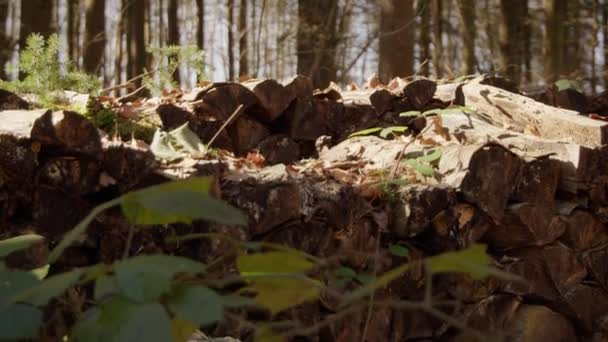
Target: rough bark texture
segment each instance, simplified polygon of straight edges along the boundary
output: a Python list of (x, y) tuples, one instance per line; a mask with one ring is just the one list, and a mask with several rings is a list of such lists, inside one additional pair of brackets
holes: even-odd
[(476, 64), (475, 49), (476, 28), (475, 25), (475, 0), (457, 0), (460, 19), (460, 31), (463, 38), (462, 58), (463, 64), (460, 72), (464, 75), (470, 75), (475, 73)]
[(235, 47), (234, 38), (234, 28), (235, 24), (234, 17), (234, 0), (227, 0), (226, 4), (227, 18), (227, 40), (228, 72), (228, 80), (234, 80), (235, 76), (235, 66), (234, 51)]
[(442, 41), (443, 27), (442, 0), (432, 0), (431, 5), (432, 16), (433, 30), (433, 62), (435, 77), (440, 79), (443, 75), (443, 46)]
[(196, 0), (197, 10), (197, 28), (196, 33), (197, 41), (197, 45), (200, 49), (204, 49), (205, 37), (204, 27), (205, 19), (205, 0)]
[(298, 0), (298, 7), (297, 57), (297, 72), (310, 78), (315, 88), (325, 88), (332, 81), (336, 79), (336, 46), (338, 42), (337, 32), (338, 0)]
[(85, 46), (84, 53), (84, 70), (91, 74), (98, 74), (100, 69), (106, 40), (105, 33), (105, 15), (103, 15), (105, 7), (105, 0), (86, 0), (86, 17), (85, 38), (84, 42)]
[(248, 52), (248, 37), (249, 31), (247, 21), (247, 4), (248, 0), (240, 0), (239, 17), (238, 25), (239, 39), (239, 76), (249, 75)]
[(410, 0), (391, 0), (381, 5), (380, 31), (379, 48), (379, 76), (382, 81), (387, 82), (395, 77), (403, 77), (412, 75), (414, 71), (413, 41), (415, 32), (413, 23), (414, 13), (413, 2)]
[(551, 82), (556, 80), (563, 74), (565, 66), (564, 63), (565, 39), (566, 32), (564, 23), (567, 18), (567, 2), (558, 0), (544, 0), (544, 8), (546, 16), (545, 29), (545, 77), (546, 81)]
[(500, 49), (501, 53), (500, 64), (500, 70), (511, 80), (517, 84), (521, 83), (522, 67), (524, 63), (525, 50), (526, 46), (522, 43), (527, 39), (524, 24), (527, 19), (526, 14), (527, 0), (517, 0), (515, 1), (501, 0), (500, 5), (502, 16), (500, 27)]
[[(129, 60), (127, 71), (130, 78), (141, 75), (146, 67), (146, 53), (145, 48), (146, 44), (145, 35), (145, 16), (146, 0), (132, 0), (127, 10), (128, 16), (127, 25), (127, 48), (128, 62)], [(136, 87), (141, 86), (141, 78), (134, 82)]]

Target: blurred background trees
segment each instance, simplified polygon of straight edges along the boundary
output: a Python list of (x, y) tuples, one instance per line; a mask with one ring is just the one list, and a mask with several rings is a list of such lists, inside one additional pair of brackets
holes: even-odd
[[(72, 60), (75, 66), (98, 76), (107, 88), (157, 68), (163, 57), (149, 53), (148, 48), (175, 45), (195, 45), (205, 50), (207, 78), (214, 81), (252, 77), (284, 78), (300, 73), (311, 77), (317, 87), (324, 87), (331, 81), (345, 84), (353, 81), (360, 83), (375, 73), (385, 82), (393, 77), (416, 74), (439, 78), (455, 78), (463, 75), (490, 72), (506, 76), (526, 89), (562, 78), (576, 80), (591, 94), (605, 89), (608, 81), (608, 0), (253, 0), (0, 0), (0, 79), (14, 79), (20, 77), (15, 63), (29, 33), (38, 32), (47, 37), (56, 32), (60, 38), (59, 61)], [(195, 87), (196, 78), (186, 65), (172, 76), (184, 87)]]

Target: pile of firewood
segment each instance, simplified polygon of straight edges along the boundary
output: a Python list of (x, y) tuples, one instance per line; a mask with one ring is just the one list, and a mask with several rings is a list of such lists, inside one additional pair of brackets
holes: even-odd
[[(477, 281), (460, 274), (436, 276), (432, 286), (436, 298), (459, 301), (460, 305), (446, 312), (473, 329), (492, 334), (504, 333), (513, 341), (535, 341), (543, 339), (570, 341), (608, 338), (608, 154), (608, 123), (533, 100), (499, 78), (482, 77), (457, 83), (440, 84), (424, 78), (395, 79), (389, 86), (371, 82), (361, 89), (352, 86), (345, 90), (335, 86), (316, 92), (307, 78), (298, 76), (284, 83), (268, 80), (239, 83), (214, 83), (160, 104), (156, 109), (163, 130), (169, 131), (185, 124), (205, 143), (220, 131), (212, 146), (222, 150), (218, 153), (166, 162), (156, 157), (144, 144), (122, 143), (109, 138), (83, 116), (67, 111), (31, 110), (12, 94), (0, 94), (0, 238), (33, 231), (48, 237), (48, 245), (53, 244), (96, 205), (125, 192), (178, 177), (212, 175), (218, 180), (215, 194), (249, 214), (249, 226), (240, 228), (200, 222), (191, 226), (175, 225), (173, 232), (211, 231), (225, 233), (239, 240), (264, 240), (285, 244), (324, 258), (337, 257), (341, 264), (357, 270), (381, 274), (404, 262), (385, 250), (393, 242), (408, 245), (410, 261), (480, 243), (486, 243), (497, 267), (525, 278), (525, 283), (492, 278)], [(461, 333), (437, 318), (424, 313), (391, 308), (378, 308), (372, 313), (368, 331), (368, 341), (453, 340)], [(119, 211), (108, 211), (94, 223), (86, 240), (68, 249), (54, 270), (112, 261), (121, 257), (129, 226)], [(179, 254), (206, 261), (214, 259), (224, 251), (221, 243), (188, 242), (178, 246), (163, 242), (168, 229), (149, 229), (138, 232), (131, 246), (131, 254), (164, 252)], [(425, 295), (425, 270), (416, 268), (376, 293), (376, 300), (395, 298), (417, 300)], [(315, 341), (360, 340), (366, 321), (367, 308), (320, 330)], [(321, 300), (284, 313), (304, 325), (313, 324), (336, 310), (331, 301)], [(394, 139), (348, 135), (366, 128), (404, 126), (409, 129)], [(438, 150), (442, 153), (431, 173), (422, 173), (407, 162)], [(15, 257), (12, 261), (18, 267), (36, 267), (48, 250), (44, 248)], [(214, 332), (242, 337), (246, 330), (227, 321)], [(47, 336), (63, 336), (58, 324), (45, 327)], [(381, 245), (379, 264), (364, 255), (374, 255)], [(399, 184), (385, 188), (387, 179)]]

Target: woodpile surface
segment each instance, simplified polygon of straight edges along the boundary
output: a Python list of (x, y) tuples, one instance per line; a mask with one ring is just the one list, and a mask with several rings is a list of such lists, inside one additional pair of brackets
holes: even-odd
[[(481, 332), (505, 334), (509, 341), (608, 341), (608, 122), (592, 119), (579, 112), (601, 114), (600, 99), (583, 103), (576, 97), (554, 91), (543, 103), (521, 94), (517, 88), (497, 78), (481, 77), (461, 83), (440, 84), (424, 78), (396, 79), (388, 85), (369, 84), (361, 89), (344, 90), (334, 85), (316, 92), (307, 78), (300, 75), (283, 82), (263, 80), (240, 83), (214, 83), (180, 96), (156, 102), (153, 109), (165, 132), (187, 125), (205, 144), (219, 132), (212, 146), (218, 149), (215, 154), (183, 156), (169, 162), (155, 155), (146, 144), (117, 141), (79, 114), (68, 111), (32, 110), (14, 94), (0, 94), (0, 239), (31, 231), (46, 236), (51, 247), (96, 205), (128, 191), (180, 177), (211, 175), (218, 181), (215, 195), (248, 213), (249, 226), (238, 228), (202, 222), (190, 226), (175, 225), (170, 229), (146, 229), (137, 233), (131, 246), (131, 254), (163, 252), (183, 255), (207, 262), (223, 252), (223, 244), (194, 241), (177, 245), (164, 242), (166, 235), (208, 231), (225, 233), (238, 240), (263, 240), (285, 244), (324, 258), (337, 257), (339, 264), (370, 273), (375, 264), (363, 255), (373, 255), (378, 248), (401, 242), (409, 247), (408, 261), (465, 248), (474, 243), (486, 243), (497, 267), (525, 278), (526, 283), (490, 278), (478, 281), (459, 274), (436, 276), (433, 282), (434, 296), (461, 304), (446, 312)], [(459, 331), (422, 312), (377, 307), (371, 317), (368, 341), (468, 340)], [(69, 249), (59, 262), (58, 270), (120, 259), (129, 227), (119, 210), (106, 212), (95, 221), (86, 240)], [(310, 337), (315, 341), (360, 341), (367, 309), (332, 324)], [(425, 279), (423, 270), (415, 268), (376, 294), (376, 299), (422, 299)], [(336, 311), (331, 301), (319, 300), (283, 314), (309, 325)], [(374, 127), (408, 126), (406, 133), (391, 140), (369, 135), (347, 138), (355, 132)], [(48, 251), (47, 247), (16, 256), (11, 262), (20, 267), (36, 266)], [(413, 162), (440, 149), (441, 154), (429, 173), (419, 172)], [(244, 338), (246, 329), (228, 321), (210, 332)], [(377, 271), (380, 275), (404, 262), (384, 251)], [(62, 337), (60, 325), (48, 325), (45, 334)], [(399, 115), (404, 112), (442, 110), (423, 115)], [(383, 186), (388, 179), (400, 179), (404, 185)]]

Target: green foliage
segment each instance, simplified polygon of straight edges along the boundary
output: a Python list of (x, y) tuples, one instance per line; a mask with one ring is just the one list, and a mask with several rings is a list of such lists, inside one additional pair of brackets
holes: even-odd
[(174, 73), (178, 71), (180, 64), (193, 70), (196, 75), (199, 82), (204, 75), (205, 67), (205, 61), (204, 52), (195, 45), (179, 46), (172, 45), (164, 47), (157, 47), (147, 46), (147, 52), (157, 57), (160, 62), (157, 72), (158, 76), (158, 82), (151, 76), (154, 72), (145, 72), (143, 82), (151, 93), (156, 95), (161, 94), (164, 89), (171, 88), (179, 88), (173, 77)]
[(169, 132), (164, 132), (158, 129), (155, 133), (150, 146), (151, 151), (158, 157), (169, 160), (173, 160), (182, 158), (187, 155), (206, 152), (208, 150), (203, 143), (195, 133), (190, 130), (187, 122), (185, 124)]
[(414, 159), (407, 159), (402, 161), (403, 164), (407, 165), (412, 168), (419, 173), (427, 177), (430, 177), (434, 175), (434, 170), (433, 166), (437, 164), (441, 157), (441, 151), (439, 148), (431, 149), (431, 153), (418, 157)]
[(411, 111), (403, 112), (398, 115), (401, 117), (414, 117), (422, 115), (422, 116), (439, 115), (439, 116), (443, 115), (447, 115), (461, 113), (466, 113), (466, 114), (475, 112), (475, 109), (465, 106), (450, 106), (443, 109), (433, 109), (422, 112), (418, 111)]
[(61, 98), (56, 92), (64, 90), (70, 90), (82, 93), (92, 93), (98, 91), (100, 87), (99, 81), (93, 76), (74, 70), (72, 63), (69, 61), (63, 65), (58, 61), (58, 52), (59, 44), (57, 35), (53, 34), (46, 40), (40, 34), (34, 33), (27, 38), (25, 49), (20, 53), (19, 69), (25, 76), (24, 80), (10, 82), (0, 81), (0, 87), (19, 93), (30, 93), (39, 96), (41, 102), (46, 103), (55, 104), (60, 102)]
[(390, 136), (396, 137), (402, 134), (409, 129), (405, 126), (390, 126), (385, 128), (379, 127), (375, 127), (355, 132), (349, 135), (348, 138), (360, 136), (365, 136), (378, 134), (381, 138), (386, 139)]
[[(276, 314), (305, 302), (318, 299), (325, 287), (323, 272), (327, 269), (338, 281), (355, 287), (354, 291), (346, 293), (340, 301), (344, 310), (358, 309), (362, 299), (401, 276), (419, 260), (406, 263), (380, 276), (343, 267), (334, 268), (324, 260), (286, 246), (265, 242), (241, 242), (220, 234), (210, 233), (196, 233), (170, 240), (175, 242), (203, 238), (223, 239), (236, 249), (228, 249), (223, 257), (234, 255), (239, 275), (208, 274), (206, 265), (183, 257), (168, 255), (140, 255), (117, 261), (110, 265), (102, 264), (55, 274), (43, 280), (30, 271), (12, 270), (0, 266), (0, 339), (36, 338), (43, 316), (43, 310), (53, 298), (60, 297), (69, 287), (94, 282), (94, 302), (76, 321), (69, 334), (71, 341), (186, 341), (197, 328), (221, 322), (226, 308), (237, 308), (254, 305)], [(131, 223), (139, 225), (191, 222), (196, 219), (207, 219), (228, 224), (245, 224), (245, 218), (233, 208), (219, 202), (209, 202), (210, 180), (205, 177), (171, 182), (129, 193), (97, 207), (71, 231), (67, 233), (50, 255), (50, 262), (55, 261), (62, 251), (85, 232), (87, 227), (98, 214), (111, 207), (120, 206)], [(493, 268), (483, 245), (474, 245), (467, 249), (438, 255), (423, 260), (430, 273), (461, 272), (476, 278), (496, 276), (512, 280), (518, 279)], [(42, 240), (38, 236), (29, 235), (0, 241), (0, 259), (14, 252), (25, 249)], [(283, 337), (272, 329), (270, 324), (256, 327), (255, 341), (282, 341)], [(388, 251), (395, 256), (408, 259), (409, 250), (404, 244), (388, 245)], [(434, 152), (419, 158), (427, 162), (435, 162), (440, 157)], [(237, 290), (228, 290), (235, 280), (246, 285)]]
[(564, 79), (560, 79), (554, 83), (558, 90), (559, 91), (561, 91), (569, 89), (574, 89), (572, 90), (580, 91), (580, 86), (578, 82), (574, 80)]

